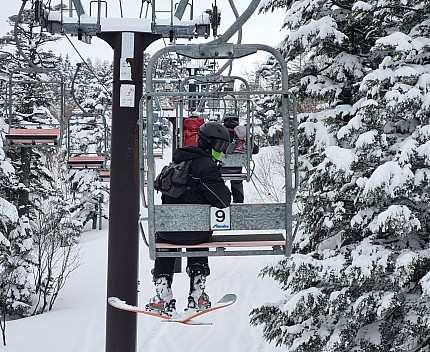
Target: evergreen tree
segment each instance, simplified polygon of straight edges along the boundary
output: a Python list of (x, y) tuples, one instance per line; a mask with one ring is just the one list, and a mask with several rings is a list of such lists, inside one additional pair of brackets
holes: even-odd
[(321, 1), (266, 1), (262, 5), (265, 11), (279, 8), (287, 10), (285, 24), (290, 31), (283, 43), (283, 52), (288, 61), (305, 54), (313, 58), (326, 57), (326, 66), (303, 74), (298, 95), (305, 97), (314, 97), (327, 101), (327, 108), (321, 112), (301, 114), (301, 188), (298, 200), (302, 208), (300, 231), (294, 243), (295, 254), (290, 258), (263, 270), (263, 275), (268, 275), (279, 281), (285, 294), (280, 304), (266, 305), (252, 311), (252, 323), (264, 325), (266, 339), (288, 347), (288, 351), (429, 351), (430, 309), (429, 193), (430, 159), (429, 93), (430, 86), (429, 3), (425, 1), (347, 1), (340, 3)]
[[(33, 273), (43, 271), (46, 267), (38, 250), (40, 242), (39, 229), (37, 222), (39, 214), (45, 212), (44, 203), (59, 205), (51, 218), (46, 219), (45, 223), (50, 224), (54, 218), (58, 220), (50, 234), (51, 243), (56, 263), (61, 256), (60, 251), (72, 253), (80, 229), (70, 222), (70, 205), (62, 187), (65, 178), (62, 157), (57, 148), (34, 148), (11, 146), (6, 149), (0, 143), (0, 191), (1, 245), (3, 249), (1, 259), (1, 283), (2, 317), (10, 319), (20, 317), (31, 313), (31, 308), (36, 309), (38, 291), (45, 290), (47, 286), (39, 281)], [(15, 82), (11, 86), (12, 95), (6, 95), (9, 85), (0, 84), (1, 96), (9, 98), (0, 100), (2, 106), (0, 118), (2, 137), (9, 127), (42, 126), (59, 126), (62, 121), (61, 111), (62, 97), (60, 93), (60, 84), (50, 84), (59, 80), (59, 71), (55, 69), (61, 60), (51, 52), (44, 51), (43, 45), (57, 38), (35, 30), (32, 10), (25, 10), (19, 20), (17, 36), (7, 34), (1, 42), (8, 44), (4, 47), (4, 59), (0, 63), (0, 71), (13, 76)], [(59, 283), (50, 290), (49, 310), (68, 276), (64, 273), (73, 268), (66, 265), (59, 270), (48, 266), (55, 283)], [(73, 256), (69, 254), (65, 263), (72, 263)], [(10, 18), (11, 25), (16, 21), (17, 15)], [(42, 72), (35, 67), (52, 68)], [(62, 279), (55, 281), (58, 273)], [(11, 107), (12, 114), (8, 114)]]
[[(19, 127), (31, 125), (59, 125), (60, 121), (55, 118), (53, 114), (59, 115), (57, 107), (61, 104), (61, 96), (58, 92), (58, 85), (49, 83), (51, 81), (60, 81), (58, 73), (54, 71), (41, 73), (36, 71), (36, 67), (55, 67), (59, 61), (51, 51), (44, 51), (42, 46), (59, 39), (43, 32), (34, 24), (32, 10), (24, 10), (20, 18), (13, 16), (8, 19), (12, 26), (18, 21), (16, 35), (6, 36), (8, 42), (16, 48), (15, 54), (3, 63), (3, 71), (13, 75), (13, 83), (11, 89), (12, 94), (8, 98), (8, 102), (12, 107), (9, 127)], [(52, 151), (43, 151), (32, 148), (10, 148), (8, 154), (19, 178), (19, 184), (15, 192), (18, 197), (17, 202), (19, 214), (28, 216), (31, 205), (31, 198), (48, 195), (52, 178), (48, 171), (43, 166), (43, 158)]]
[[(265, 138), (268, 140), (260, 139), (260, 145), (278, 145), (283, 139), (283, 119), (281, 109), (281, 95), (260, 95), (254, 97), (256, 121), (260, 124), (263, 132), (261, 138)], [(257, 76), (261, 77), (264, 83), (262, 88), (268, 90), (282, 90), (281, 79), (281, 74), (279, 64), (275, 58), (269, 57), (259, 68), (257, 72)]]
[(6, 321), (15, 318), (25, 316), (28, 314), (32, 304), (32, 299), (34, 292), (34, 287), (31, 282), (32, 266), (35, 262), (32, 250), (33, 246), (32, 235), (32, 231), (28, 220), (25, 216), (19, 217), (16, 207), (0, 196), (0, 321), (0, 325), (2, 332), (3, 345), (6, 345)]

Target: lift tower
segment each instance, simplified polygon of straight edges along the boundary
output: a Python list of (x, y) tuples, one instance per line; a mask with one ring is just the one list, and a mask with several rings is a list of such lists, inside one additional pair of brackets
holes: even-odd
[[(114, 52), (111, 159), (108, 258), (107, 279), (107, 296), (118, 296), (132, 304), (137, 304), (139, 229), (139, 197), (140, 193), (139, 174), (139, 101), (142, 96), (143, 82), (143, 54), (149, 44), (163, 37), (173, 41), (179, 38), (191, 39), (201, 37), (208, 38), (211, 30), (216, 31), (219, 21), (219, 15), (216, 7), (203, 13), (199, 17), (183, 22), (182, 17), (190, 0), (180, 0), (175, 9), (171, 4), (170, 18), (158, 19), (155, 0), (147, 2), (151, 9), (151, 18), (109, 18), (106, 11), (102, 19), (102, 5), (107, 5), (106, 1), (98, 0), (91, 1), (91, 6), (96, 5), (97, 9), (96, 16), (87, 15), (80, 0), (66, 0), (68, 6), (61, 1), (61, 10), (53, 11), (40, 0), (35, 0), (35, 16), (46, 30), (52, 33), (70, 34), (89, 44), (93, 36), (101, 38), (111, 46)], [(106, 320), (106, 352), (134, 352), (136, 348), (137, 320), (136, 315), (118, 310), (107, 305)]]

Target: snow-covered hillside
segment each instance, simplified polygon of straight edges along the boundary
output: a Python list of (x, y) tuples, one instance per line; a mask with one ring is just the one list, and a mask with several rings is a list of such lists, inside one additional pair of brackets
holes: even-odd
[[(189, 352), (197, 351), (214, 352), (225, 351), (272, 352), (281, 350), (263, 340), (261, 328), (249, 327), (249, 312), (264, 303), (277, 301), (282, 295), (277, 283), (270, 279), (258, 277), (260, 269), (267, 264), (277, 261), (280, 257), (254, 256), (256, 257), (210, 257), (211, 274), (208, 278), (206, 290), (214, 303), (225, 293), (236, 293), (239, 299), (233, 306), (218, 312), (211, 313), (201, 319), (213, 322), (213, 326), (188, 326), (164, 323), (159, 319), (141, 315), (138, 320), (138, 332), (137, 351), (153, 352), (160, 351)], [(107, 234), (108, 223), (104, 223), (104, 230), (88, 230), (83, 234), (81, 242), (81, 265), (73, 274), (61, 292), (53, 311), (38, 316), (7, 322), (7, 352), (103, 352), (105, 340)], [(154, 293), (150, 272), (153, 263), (149, 258), (147, 249), (141, 240), (139, 303), (144, 305)], [(186, 303), (189, 283), (186, 273), (175, 274), (173, 285), (174, 296), (177, 300), (178, 309), (183, 309)], [(245, 184), (246, 193), (251, 197), (253, 192), (250, 184)], [(169, 160), (170, 155), (166, 155), (165, 160)]]
[[(277, 258), (259, 257), (222, 257), (210, 258), (212, 273), (208, 278), (207, 291), (214, 302), (225, 293), (232, 292), (237, 294), (238, 300), (235, 305), (222, 311), (213, 313), (204, 318), (213, 322), (213, 326), (184, 326), (180, 324), (166, 324), (155, 318), (139, 315), (138, 324), (138, 351), (152, 352), (163, 351), (187, 352), (201, 350), (209, 352), (222, 351), (252, 351), (259, 352), (280, 351), (272, 346), (261, 340), (261, 329), (250, 327), (248, 315), (251, 309), (265, 302), (276, 300), (280, 295), (280, 290), (272, 280), (257, 278), (259, 271), (267, 262), (273, 262)], [(84, 232), (82, 239), (82, 264), (74, 273), (63, 290), (53, 311), (37, 316), (14, 321), (7, 323), (7, 339), (8, 345), (5, 350), (9, 352), (87, 352), (104, 351), (106, 294), (106, 265), (107, 229)], [(144, 304), (154, 292), (149, 271), (152, 267), (152, 263), (148, 258), (147, 250), (142, 242), (140, 273), (140, 290), (139, 301)], [(183, 307), (186, 301), (188, 285), (188, 276), (184, 273), (175, 275), (173, 287), (175, 296), (178, 301), (178, 307)]]

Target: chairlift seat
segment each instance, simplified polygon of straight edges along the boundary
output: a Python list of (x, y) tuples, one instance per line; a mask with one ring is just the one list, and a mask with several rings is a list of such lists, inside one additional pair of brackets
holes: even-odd
[[(268, 254), (275, 255), (285, 255), (285, 238), (282, 233), (254, 234), (224, 235), (213, 234), (208, 241), (200, 244), (190, 245), (183, 245), (166, 243), (157, 238), (155, 245), (157, 252), (156, 257), (181, 257), (210, 256), (224, 256), (245, 255), (264, 255)], [(199, 249), (206, 249), (207, 247), (210, 251), (199, 251)], [(193, 249), (193, 251), (183, 251), (186, 249)], [(167, 251), (174, 249), (178, 251)]]
[(247, 173), (230, 173), (228, 174), (221, 174), (222, 178), (225, 180), (245, 180), (247, 177)]
[(105, 156), (87, 155), (83, 156), (70, 156), (67, 162), (68, 166), (71, 168), (79, 169), (94, 168), (102, 168), (105, 162)]
[(34, 146), (58, 146), (61, 135), (61, 129), (59, 128), (30, 129), (18, 128), (11, 128), (9, 132), (6, 136), (6, 143), (9, 145)]
[(102, 181), (109, 181), (110, 179), (110, 171), (104, 170), (105, 171), (100, 171), (100, 177)]
[(174, 106), (170, 105), (161, 105), (161, 109), (164, 111), (173, 111), (175, 110)]
[[(179, 245), (164, 243), (150, 238), (150, 257), (153, 259), (157, 257), (179, 257), (210, 256), (236, 256), (259, 255), (285, 255), (288, 244), (284, 234), (286, 214), (286, 203), (255, 203), (253, 204), (231, 204), (230, 209), (231, 218), (230, 223), (230, 230), (215, 231), (209, 241), (198, 245)], [(163, 204), (154, 206), (154, 228), (148, 230), (152, 233), (163, 231), (206, 231), (211, 228), (210, 219), (210, 205), (198, 204)], [(193, 248), (197, 251), (167, 251), (176, 248)], [(210, 248), (209, 252), (197, 249)]]
[(163, 151), (161, 151), (155, 150), (153, 153), (154, 158), (163, 158)]

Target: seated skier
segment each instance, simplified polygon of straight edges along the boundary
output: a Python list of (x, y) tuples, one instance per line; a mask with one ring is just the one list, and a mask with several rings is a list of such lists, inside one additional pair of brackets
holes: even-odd
[[(229, 132), (223, 125), (216, 122), (207, 122), (198, 129), (197, 136), (198, 146), (186, 146), (178, 149), (173, 153), (172, 160), (177, 163), (187, 160), (192, 160), (188, 181), (189, 188), (178, 199), (162, 194), (162, 204), (209, 204), (215, 207), (222, 208), (229, 207), (231, 200), (231, 193), (221, 177), (218, 164), (221, 157), (228, 147), (230, 139)], [(174, 257), (156, 258), (152, 273), (156, 295), (152, 297), (146, 306), (147, 310), (171, 316), (176, 314), (176, 301), (173, 297), (172, 287), (175, 259)], [(187, 309), (202, 310), (209, 308), (211, 304), (209, 297), (205, 291), (206, 278), (210, 273), (207, 256), (205, 257), (188, 257), (186, 272), (190, 278), (190, 285)], [(179, 231), (177, 232), (157, 232), (158, 238), (167, 243), (180, 244), (197, 244), (206, 242), (212, 234), (212, 231)]]
[[(231, 190), (232, 195), (233, 199), (233, 203), (244, 203), (244, 199), (243, 180), (230, 180)], [(229, 131), (230, 139), (231, 143), (235, 137), (234, 128), (239, 125), (239, 117), (235, 115), (227, 115), (223, 120), (223, 124)], [(221, 167), (221, 174), (237, 174), (242, 172), (242, 167)]]
[[(239, 117), (236, 115), (226, 115), (223, 120), (223, 124), (229, 131), (231, 144), (227, 153), (239, 154), (247, 152), (246, 147), (246, 126), (239, 125)], [(230, 180), (231, 191), (233, 199), (233, 203), (244, 203), (244, 195), (243, 180)], [(242, 173), (242, 167), (227, 166), (229, 167), (221, 167), (221, 174), (238, 174)], [(252, 149), (252, 154), (256, 154), (260, 151), (258, 145), (251, 141)]]

